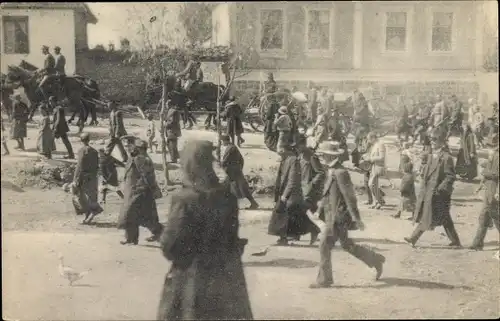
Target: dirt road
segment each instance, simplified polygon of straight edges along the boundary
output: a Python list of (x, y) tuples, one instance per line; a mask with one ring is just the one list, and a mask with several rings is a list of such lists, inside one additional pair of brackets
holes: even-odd
[[(292, 247), (273, 247), (265, 257), (256, 257), (249, 255), (276, 241), (266, 234), (271, 202), (267, 197), (259, 199), (264, 209), (257, 211), (240, 211), (241, 236), (250, 239), (243, 258), (252, 305), (256, 319), (279, 319), (456, 318), (499, 318), (500, 282), (499, 262), (491, 257), (498, 246), (498, 234), (491, 229), (487, 236), (485, 251), (450, 250), (443, 247), (448, 241), (441, 227), (422, 236), (419, 248), (413, 249), (401, 240), (413, 230), (410, 221), (392, 219), (398, 199), (398, 192), (386, 188), (388, 211), (375, 211), (360, 205), (367, 229), (351, 233), (356, 241), (369, 245), (388, 258), (381, 281), (373, 281), (374, 273), (337, 247), (333, 252), (335, 288), (310, 291), (307, 286), (315, 279), (319, 254), (317, 248), (308, 246), (308, 236)], [(43, 190), (25, 188), (21, 191), (8, 183), (19, 163), (37, 156), (29, 152), (2, 158), (2, 251), (3, 319), (58, 320), (146, 320), (154, 318), (168, 263), (156, 246), (142, 242), (136, 247), (121, 247), (122, 232), (114, 228), (121, 200), (110, 194), (105, 213), (97, 218), (95, 226), (81, 226), (73, 213), (69, 195), (59, 189)], [(456, 182), (452, 210), (462, 242), (468, 246), (472, 240), (481, 203), (473, 193), (476, 184)], [(246, 172), (254, 171), (272, 177), (268, 170), (277, 164), (277, 157), (265, 149), (260, 135), (246, 134), (247, 143), (242, 150), (246, 157)], [(58, 253), (64, 254), (66, 264), (78, 270), (92, 269), (91, 273), (79, 282), (79, 286), (69, 287), (57, 273)], [(215, 134), (194, 130), (183, 132), (183, 140), (196, 137), (215, 140)], [(166, 221), (168, 196), (158, 203), (161, 221)], [(389, 167), (395, 169), (399, 158), (394, 148), (390, 147)], [(141, 132), (142, 121), (129, 121), (129, 132)], [(101, 139), (107, 134), (105, 128), (92, 128), (92, 132)], [(360, 185), (363, 177), (359, 174), (351, 173), (355, 184)], [(141, 240), (150, 235), (146, 230), (141, 230)], [(160, 155), (152, 155), (155, 163), (160, 164)], [(27, 143), (28, 149), (35, 142), (32, 138)], [(34, 129), (29, 130), (30, 137), (34, 137)], [(241, 207), (247, 206), (246, 201), (242, 201)], [(59, 141), (58, 150), (64, 150)], [(172, 170), (174, 178), (178, 171)]]

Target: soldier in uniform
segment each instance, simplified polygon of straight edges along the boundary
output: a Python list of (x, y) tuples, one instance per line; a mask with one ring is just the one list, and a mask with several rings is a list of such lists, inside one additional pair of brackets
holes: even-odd
[(61, 87), (62, 88), (64, 84), (64, 80), (66, 75), (65, 70), (66, 61), (65, 56), (61, 54), (61, 49), (59, 46), (55, 46), (57, 47), (54, 47), (55, 57), (55, 68), (56, 74), (59, 78), (60, 83)]
[(53, 56), (49, 51), (49, 47), (45, 45), (43, 46), (42, 47), (42, 53), (46, 56), (44, 62), (44, 68), (39, 71), (39, 73), (43, 75), (43, 77), (39, 85), (39, 88), (45, 96), (44, 88), (43, 87), (46, 81), (56, 74), (55, 64), (55, 60)]

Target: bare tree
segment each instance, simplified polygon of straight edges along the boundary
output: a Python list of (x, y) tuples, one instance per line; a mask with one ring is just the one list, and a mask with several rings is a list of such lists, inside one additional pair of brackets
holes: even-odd
[(178, 16), (184, 27), (189, 45), (192, 47), (200, 46), (206, 41), (210, 39), (212, 34), (212, 28), (211, 21), (213, 4), (208, 2), (186, 2), (181, 4)]

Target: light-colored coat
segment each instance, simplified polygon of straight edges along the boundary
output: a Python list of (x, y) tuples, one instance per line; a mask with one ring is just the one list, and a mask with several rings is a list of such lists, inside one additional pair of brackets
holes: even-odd
[(376, 170), (379, 171), (384, 171), (386, 167), (386, 148), (384, 143), (380, 141), (378, 141), (373, 145), (371, 146), (369, 152), (367, 156), (367, 160), (369, 160), (372, 164), (372, 171)]

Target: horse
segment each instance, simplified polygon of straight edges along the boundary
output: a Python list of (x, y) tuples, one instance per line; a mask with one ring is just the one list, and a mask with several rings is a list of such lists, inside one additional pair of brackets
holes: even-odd
[[(204, 110), (211, 112), (217, 111), (217, 102), (218, 96), (221, 96), (219, 102), (222, 107), (229, 99), (229, 92), (227, 91), (225, 86), (221, 85), (217, 86), (216, 84), (209, 82), (202, 82), (193, 85), (191, 89), (186, 93), (182, 88), (177, 88), (177, 91), (180, 91), (186, 97), (189, 102), (190, 109), (195, 111)], [(154, 103), (155, 100), (161, 99), (161, 86), (157, 86), (152, 89), (147, 91), (144, 101), (144, 105)], [(167, 87), (167, 94), (174, 91), (177, 79), (173, 76), (169, 76), (166, 81)], [(205, 128), (208, 129), (212, 123), (216, 126), (216, 116), (213, 114), (209, 114), (205, 122)], [(182, 108), (188, 108), (185, 106), (180, 106)]]
[[(8, 66), (8, 78), (10, 82), (19, 82), (24, 89), (28, 97), (34, 108), (41, 103), (46, 101), (49, 96), (54, 96), (58, 97), (60, 101), (66, 99), (74, 111), (71, 121), (77, 112), (79, 113), (79, 119), (78, 123), (81, 131), (88, 116), (88, 111), (95, 110), (95, 104), (94, 99), (98, 99), (99, 95), (98, 88), (93, 89), (87, 84), (93, 81), (80, 76), (65, 77), (62, 84), (57, 80), (50, 80), (47, 84), (47, 88), (42, 92), (39, 88), (39, 84), (40, 78), (37, 72), (38, 68), (22, 60), (20, 66)], [(92, 120), (91, 124), (96, 122), (95, 112), (92, 112)], [(94, 81), (93, 87), (97, 87)]]

